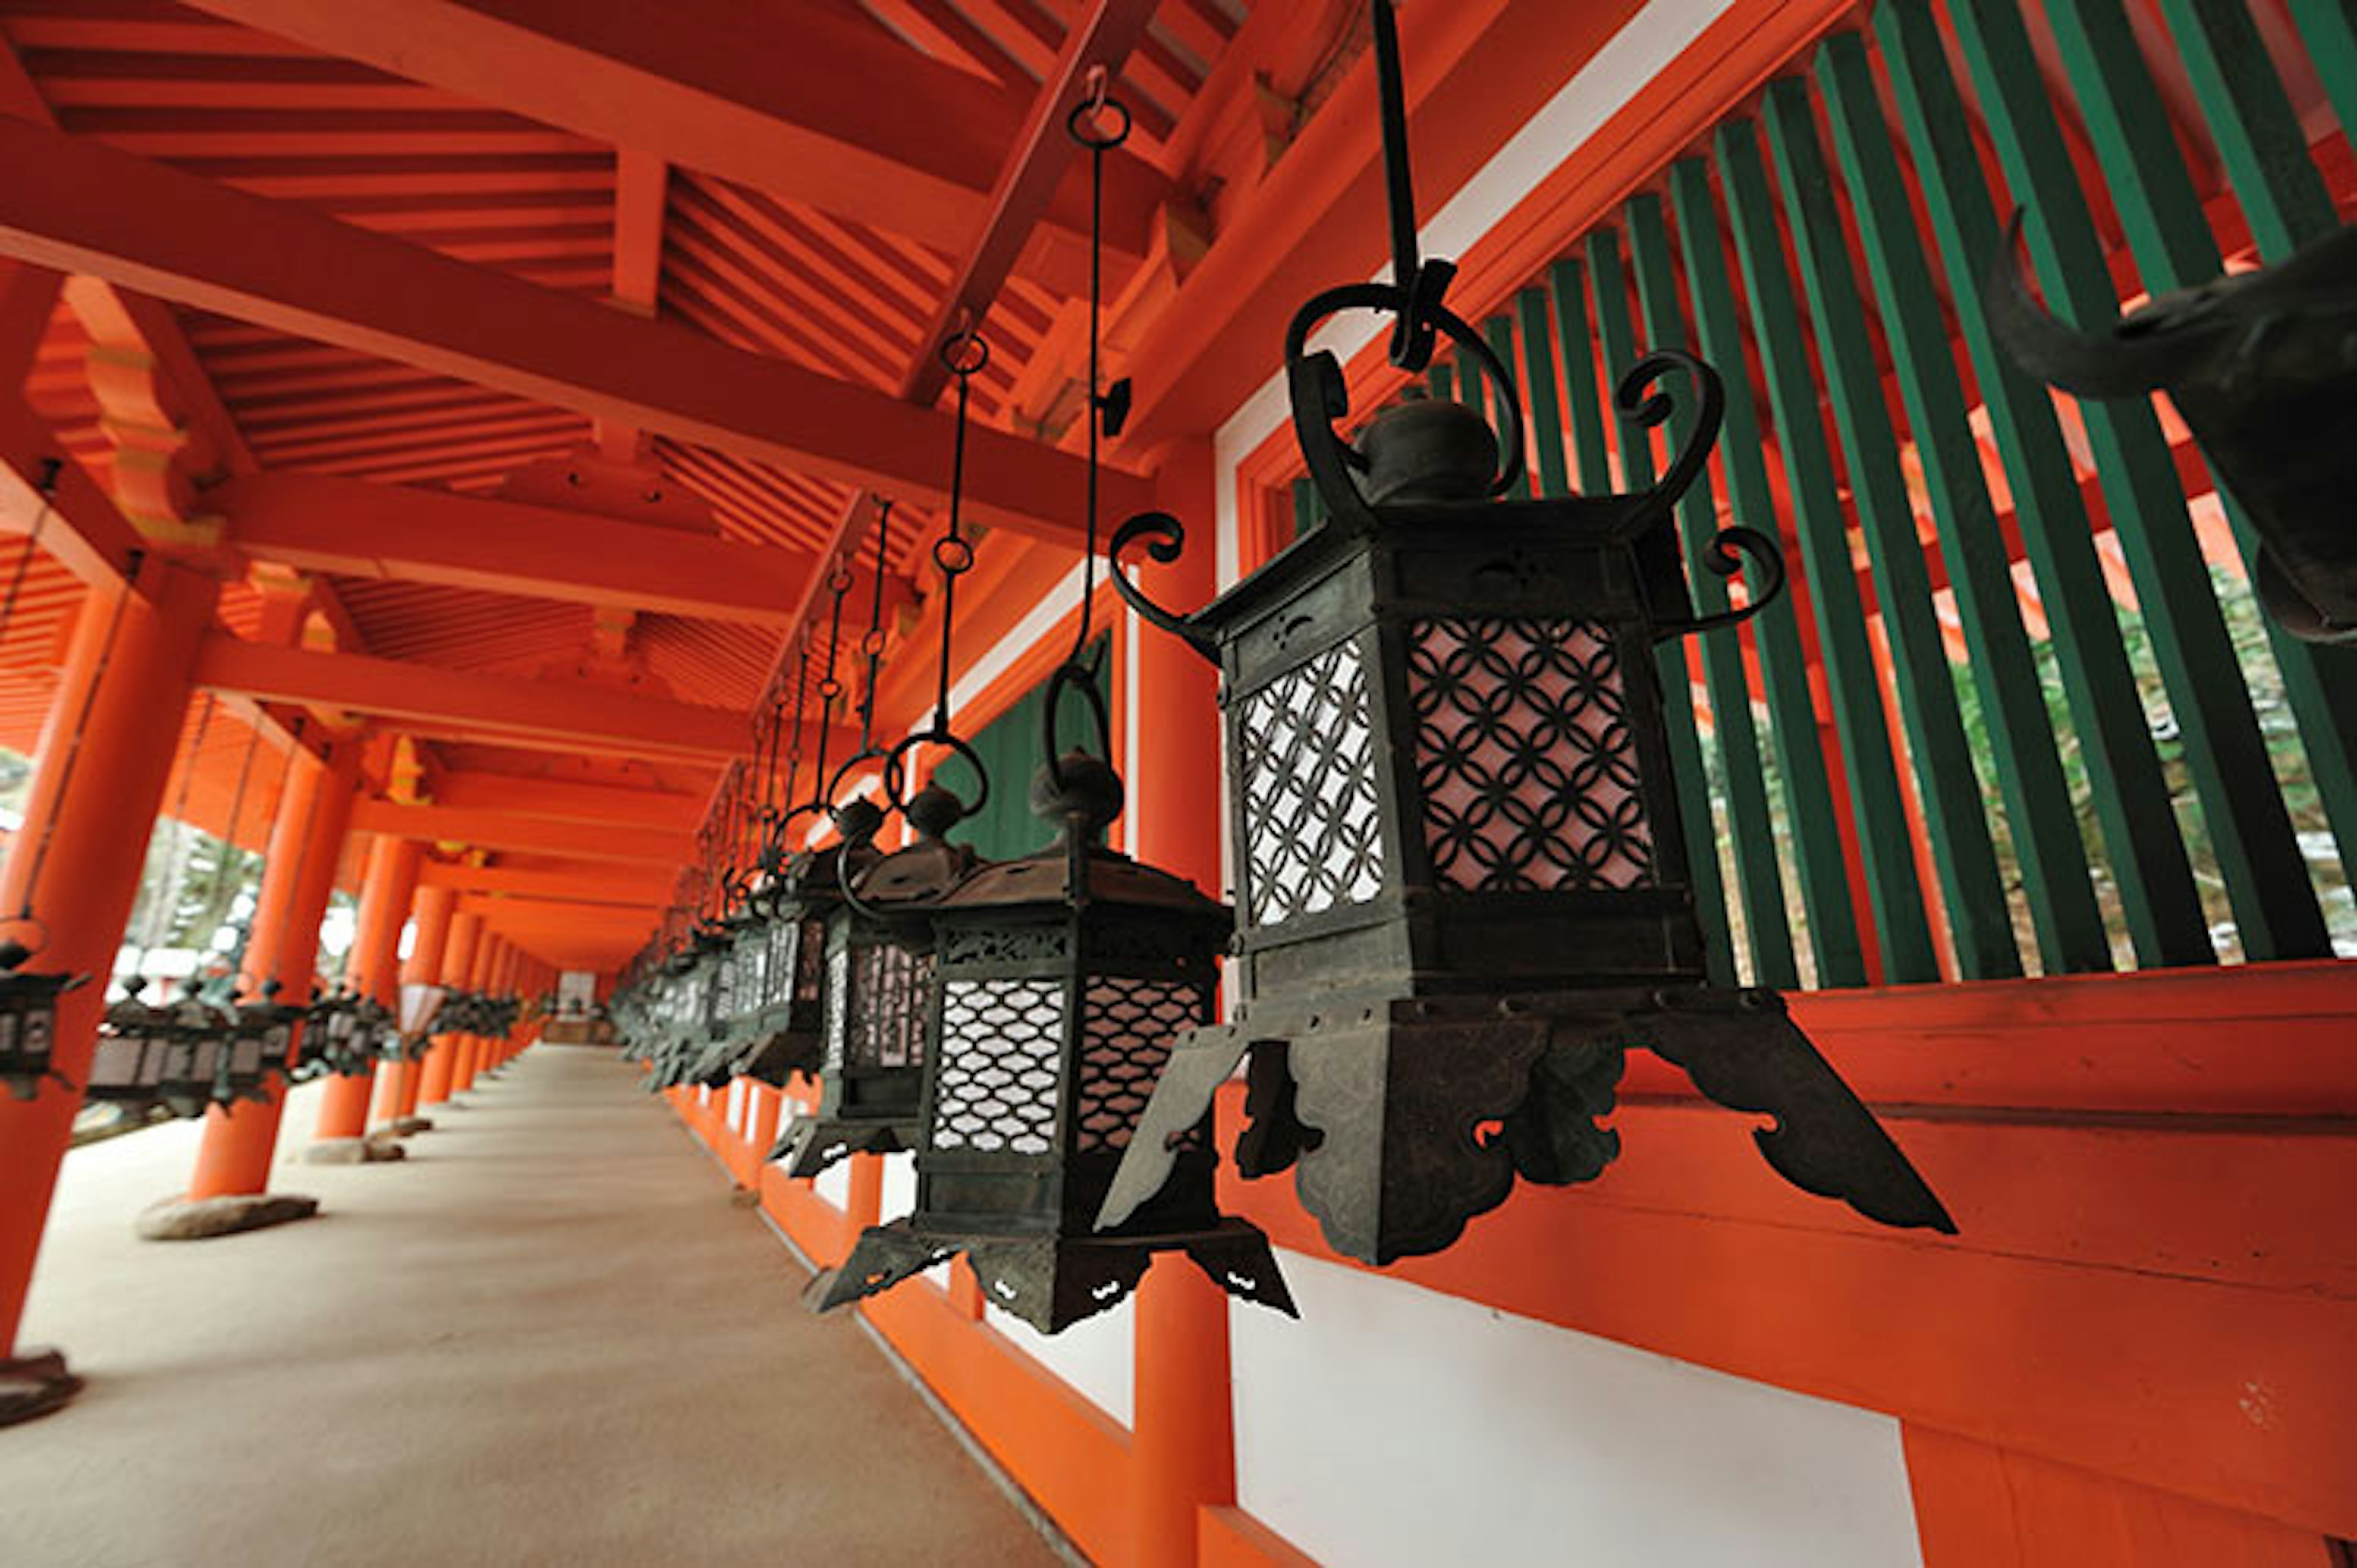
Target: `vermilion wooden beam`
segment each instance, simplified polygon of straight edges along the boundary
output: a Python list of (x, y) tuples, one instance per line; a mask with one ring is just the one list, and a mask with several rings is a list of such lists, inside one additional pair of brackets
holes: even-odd
[(512, 853), (554, 855), (580, 860), (630, 863), (669, 868), (694, 859), (696, 847), (692, 833), (619, 829), (596, 824), (554, 822), (483, 811), (465, 811), (432, 805), (408, 805), (372, 800), (356, 803), (350, 830)]
[(705, 801), (701, 796), (669, 790), (642, 789), (464, 769), (434, 775), (427, 789), (433, 803), (456, 809), (492, 811), (512, 815), (689, 832), (700, 825)]
[[(981, 226), (1003, 149), (1018, 141), (1026, 99), (915, 51), (849, 8), (818, 0), (667, 0), (661, 6), (578, 0), (197, 0), (201, 9), (616, 145), (634, 148), (957, 252)], [(1141, 159), (1123, 159), (1112, 211), (1120, 251), (1136, 257), (1168, 184)], [(1060, 230), (1033, 256), (1043, 283), (1071, 293), (1084, 278), (1085, 191), (1074, 188), (1056, 209)]]
[(229, 517), (226, 543), (255, 558), (340, 575), (413, 581), (639, 610), (772, 626), (785, 626), (814, 565), (808, 554), (559, 509), (311, 474), (274, 472), (233, 479), (207, 493), (207, 503)]
[(1070, 169), (1086, 175), (1087, 156), (1068, 133), (1067, 120), (1092, 70), (1102, 67), (1110, 81), (1118, 80), (1124, 63), (1145, 35), (1159, 0), (1098, 0), (1067, 36), (1062, 49), (1039, 88), (993, 187), (988, 214), (919, 345), (919, 357), (902, 391), (911, 402), (931, 405), (950, 378), (936, 349), (962, 319), (982, 322)]
[(701, 762), (726, 761), (750, 749), (747, 716), (730, 711), (629, 693), (589, 684), (447, 670), (381, 659), (279, 648), (215, 633), (200, 648), (196, 675), (199, 686), (267, 701), (317, 705), (380, 718), (491, 735), (518, 746)]
[(47, 424), (31, 407), (17, 398), (0, 397), (0, 530), (20, 534), (29, 531), (43, 504), (37, 484), (45, 457), (62, 459), (54, 507), (42, 528), (41, 547), (81, 580), (93, 585), (118, 583), (126, 578), (130, 558), (145, 542), (105, 492), (78, 463), (69, 458)]
[(472, 866), (429, 861), (420, 871), (421, 886), (455, 887), (464, 893), (500, 894), (520, 898), (552, 899), (662, 909), (672, 898), (673, 876), (668, 870), (618, 865), (586, 865), (576, 870), (544, 871)]
[[(0, 122), (0, 252), (62, 271), (85, 273), (216, 312), (346, 347), (837, 481), (934, 505), (945, 499), (952, 424), (945, 415), (679, 328), (635, 318), (591, 299), (564, 295), (350, 227), (297, 205), (258, 198), (102, 145), (17, 121)], [(1085, 478), (1082, 460), (1033, 441), (980, 428), (968, 440), (967, 506), (980, 521), (1072, 544)], [(1116, 516), (1151, 505), (1151, 486), (1117, 468), (1103, 476), (1104, 511)]]

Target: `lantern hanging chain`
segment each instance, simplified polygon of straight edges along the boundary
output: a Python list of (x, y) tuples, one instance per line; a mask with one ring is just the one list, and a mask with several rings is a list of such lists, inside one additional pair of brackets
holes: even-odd
[(860, 726), (860, 758), (871, 755), (873, 747), (873, 724), (883, 647), (882, 615), (892, 500), (880, 499), (874, 572), (875, 576), (868, 625), (862, 644), (866, 662), (866, 677), (859, 706)]
[[(1080, 618), (1068, 663), (1085, 670), (1084, 656), (1093, 636), (1093, 583), (1099, 526), (1101, 452), (1103, 436), (1114, 432), (1126, 398), (1108, 397), (1102, 385), (1103, 252), (1104, 167), (1107, 154), (1127, 141), (1132, 123), (1127, 106), (1109, 95), (1106, 69), (1100, 64), (1090, 71), (1090, 96), (1067, 122), (1071, 135), (1089, 151), (1091, 161), (1090, 285), (1086, 403), (1087, 437), (1083, 568)], [(1110, 131), (1104, 116), (1117, 115)]]
[[(271, 867), (268, 844), (265, 839), (262, 881), (257, 884), (254, 910), (248, 922), (246, 948), (240, 953), (240, 976), (244, 977), (244, 964), (251, 953), (255, 927), (259, 924), (262, 912), (262, 892), (267, 882)], [(296, 753), (304, 748), (297, 743), (288, 747), (275, 794), (276, 810), (283, 811), (287, 792), (291, 783)], [(294, 897), (294, 883), (300, 880), (307, 843), (298, 842), (294, 880), (289, 885), (288, 899)], [(307, 815), (302, 839), (307, 840), (309, 822)], [(312, 804), (316, 808), (316, 793)]]
[(834, 723), (844, 690), (837, 672), (844, 604), (855, 579), (847, 564), (839, 564), (829, 584), (833, 600), (830, 619), (825, 672), (819, 688), (823, 703), (811, 809), (823, 813), (828, 804), (824, 797), (830, 779), (827, 767)]
[(963, 496), (973, 378), (989, 364), (990, 347), (970, 325), (952, 336), (942, 347), (942, 360), (955, 380), (957, 389), (949, 514), (945, 536), (934, 545), (933, 560), (942, 575), (941, 649), (932, 729), (935, 737), (950, 736), (954, 608), (956, 580), (974, 566), (974, 551), (963, 534)]
[(111, 666), (128, 605), (136, 593), (135, 585), (144, 552), (131, 552), (124, 581), (114, 604), (98, 657), (71, 731), (56, 789), (52, 792), (47, 820), (25, 882), (21, 903), (13, 921), (38, 928), (46, 940), (47, 926), (33, 915), (32, 906), (80, 759), (86, 733), (97, 697)]
[(249, 742), (242, 763), (225, 832), (223, 854), (217, 863), (211, 886), (207, 895), (208, 906), (219, 897), (230, 868), (242, 854), (237, 843), (237, 830), (260, 739), (260, 729), (258, 724), (249, 727)]
[(1109, 92), (1109, 72), (1100, 64), (1090, 70), (1088, 94), (1067, 117), (1067, 132), (1091, 156), (1091, 225), (1087, 381), (1084, 416), (1087, 420), (1084, 543), (1080, 612), (1071, 651), (1049, 679), (1042, 716), (1042, 744), (1046, 766), (1060, 789), (1063, 781), (1060, 758), (1058, 712), (1066, 687), (1082, 693), (1094, 724), (1098, 746), (1108, 762), (1111, 755), (1110, 722), (1098, 683), (1099, 665), (1088, 656), (1093, 639), (1094, 575), (1098, 545), (1103, 440), (1119, 435), (1129, 406), (1129, 385), (1125, 379), (1106, 389), (1103, 384), (1103, 229), (1104, 169), (1107, 155), (1127, 142), (1133, 125), (1128, 107)]
[(43, 531), (54, 506), (55, 492), (62, 472), (62, 460), (53, 456), (42, 458), (37, 488), (42, 500), (18, 558), (4, 599), (0, 599), (0, 639), (4, 639), (16, 609), (31, 563), (38, 552)]
[(780, 799), (781, 807), (790, 804), (797, 789), (802, 756), (802, 736), (805, 719), (811, 636), (806, 630), (801, 638), (797, 660), (792, 729), (786, 746), (787, 777)]
[[(209, 690), (193, 732), (178, 789), (169, 818), (174, 829), (172, 854), (167, 857), (166, 885), (157, 900), (167, 929), (178, 904), (184, 866), (181, 846), (188, 828), (188, 809), (190, 792), (218, 699)], [(144, 974), (145, 962), (156, 933), (158, 911), (151, 908), (148, 920), (143, 926), (133, 968), (135, 974)]]

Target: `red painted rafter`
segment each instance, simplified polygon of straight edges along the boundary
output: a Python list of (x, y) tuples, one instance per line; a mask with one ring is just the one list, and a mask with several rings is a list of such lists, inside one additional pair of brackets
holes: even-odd
[[(287, 204), (251, 198), (194, 176), (33, 124), (0, 123), (0, 252), (115, 282), (597, 416), (630, 417), (653, 431), (855, 484), (877, 484), (929, 501), (941, 499), (950, 422), (937, 413), (692, 334), (446, 259)], [(1070, 540), (1082, 466), (1073, 456), (985, 428), (969, 440), (968, 499), (979, 519), (1051, 539)], [(1104, 476), (1108, 512), (1150, 504), (1150, 486), (1115, 469)], [(111, 192), (105, 203), (80, 199), (93, 188)]]
[[(588, 5), (565, 0), (195, 0), (201, 9), (357, 60), (616, 145), (627, 145), (954, 248), (980, 219), (996, 156), (1021, 123), (1022, 101), (960, 69), (932, 61), (862, 18), (817, 0), (782, 0), (754, 9), (736, 0), (667, 0), (663, 6)], [(1121, 246), (1136, 255), (1167, 188), (1147, 164), (1125, 160), (1116, 202)], [(1070, 231), (1085, 223), (1085, 209), (1068, 207), (1057, 218)]]

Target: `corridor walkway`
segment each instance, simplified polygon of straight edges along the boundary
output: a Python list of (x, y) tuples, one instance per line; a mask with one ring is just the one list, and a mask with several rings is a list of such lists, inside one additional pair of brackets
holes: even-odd
[[(10, 1568), (322, 1568), (333, 1564), (1024, 1564), (1054, 1563), (1050, 1551), (850, 1320), (811, 1318), (796, 1299), (805, 1276), (754, 1212), (729, 1206), (717, 1167), (609, 1052), (539, 1046), (436, 1118), (404, 1163), (372, 1167), (279, 1166), (274, 1185), (323, 1198), (324, 1216), (306, 1224), (196, 1244), (135, 1241), (132, 1217), (187, 1176), (197, 1128), (175, 1123), (77, 1152), (67, 1159), (27, 1323), (27, 1344), (61, 1344), (90, 1385), (65, 1412), (0, 1434), (0, 1563)], [(313, 1122), (315, 1089), (290, 1106), (283, 1148), (298, 1148)]]

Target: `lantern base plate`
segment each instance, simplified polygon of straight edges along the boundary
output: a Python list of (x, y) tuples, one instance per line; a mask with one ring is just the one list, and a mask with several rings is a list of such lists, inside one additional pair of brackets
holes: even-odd
[(811, 1116), (797, 1118), (770, 1153), (770, 1161), (786, 1160), (788, 1176), (799, 1179), (814, 1177), (842, 1159), (855, 1154), (890, 1154), (914, 1151), (919, 1144), (915, 1127), (899, 1120), (859, 1119)]
[(1518, 1180), (1559, 1187), (1595, 1178), (1619, 1152), (1618, 1135), (1599, 1123), (1612, 1110), (1624, 1052), (1646, 1048), (1683, 1071), (1706, 1100), (1775, 1121), (1753, 1135), (1762, 1155), (1784, 1179), (1887, 1225), (1954, 1232), (1953, 1221), (1882, 1128), (1790, 1018), (1777, 993), (1684, 986), (1397, 999), (1347, 1007), (1252, 1004), (1237, 1023), (1199, 1028), (1180, 1038), (1150, 1100), (1098, 1219), (1101, 1229), (1122, 1224), (1167, 1181), (1180, 1133), (1198, 1124), (1238, 1064), (1252, 1057), (1238, 1169), (1249, 1179), (1295, 1169), (1297, 1192), (1336, 1252), (1377, 1265), (1446, 1250), (1471, 1219), (1502, 1204)]
[(319, 1211), (319, 1200), (307, 1196), (266, 1193), (219, 1197), (202, 1199), (168, 1198), (149, 1207), (135, 1220), (135, 1232), (145, 1240), (201, 1240), (254, 1230), (314, 1217)]
[(399, 1135), (388, 1128), (364, 1136), (322, 1140), (307, 1146), (299, 1157), (304, 1164), (345, 1165), (391, 1162), (405, 1158), (406, 1152), (399, 1141)]
[(1265, 1232), (1244, 1220), (1230, 1219), (1202, 1231), (1121, 1236), (1028, 1238), (951, 1233), (919, 1229), (912, 1218), (868, 1228), (844, 1263), (815, 1277), (804, 1290), (804, 1305), (821, 1313), (882, 1292), (957, 1254), (966, 1255), (989, 1302), (1049, 1335), (1114, 1307), (1131, 1294), (1158, 1253), (1181, 1251), (1227, 1294), (1298, 1316)]
[(13, 1359), (0, 1359), (0, 1428), (48, 1415), (68, 1404), (83, 1386), (83, 1380), (68, 1370), (63, 1352), (52, 1349), (29, 1352)]

